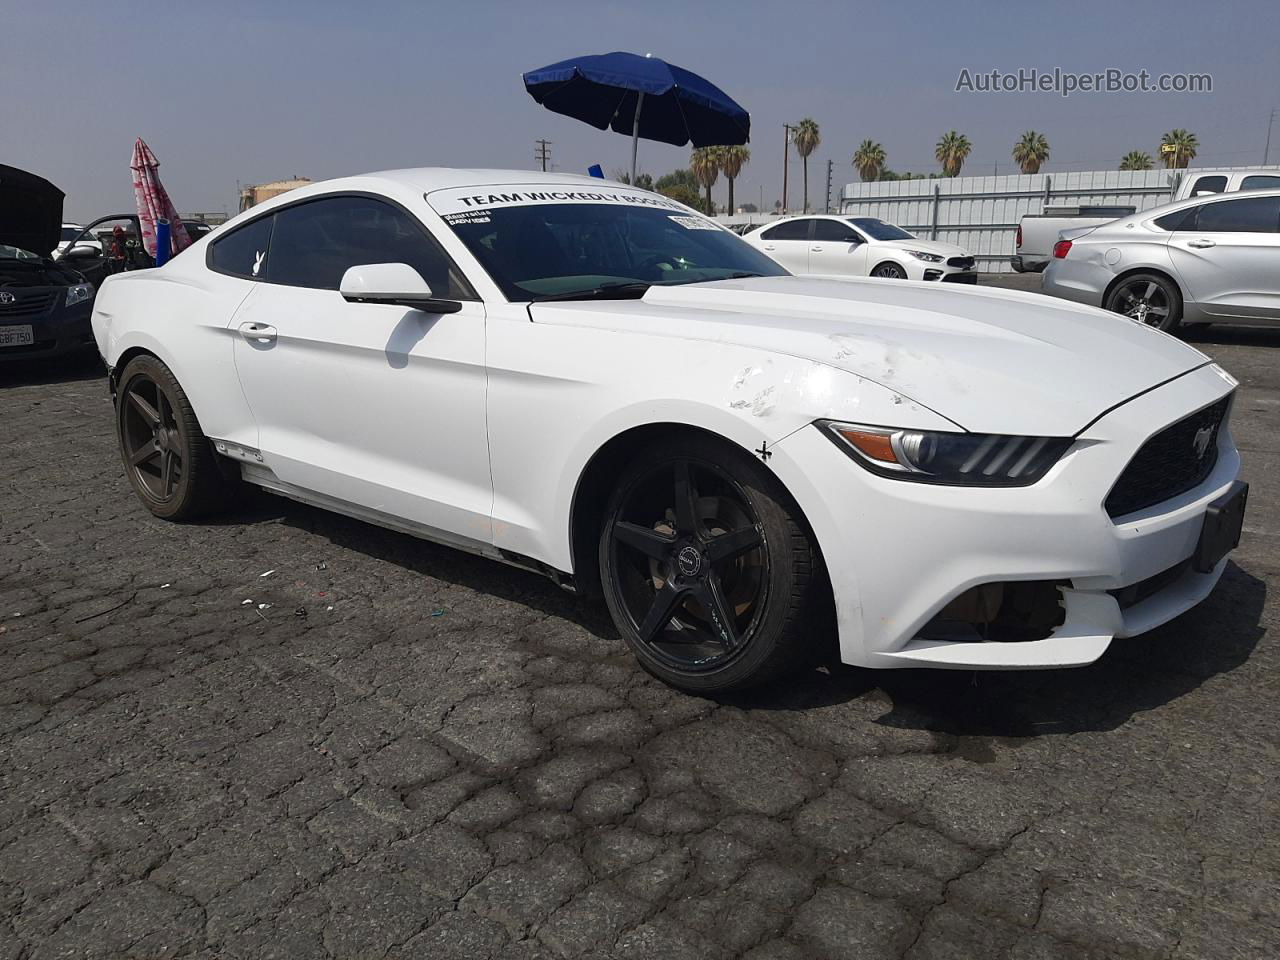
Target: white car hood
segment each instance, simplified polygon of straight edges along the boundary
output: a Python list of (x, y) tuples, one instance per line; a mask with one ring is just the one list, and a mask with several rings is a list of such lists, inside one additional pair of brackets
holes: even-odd
[(880, 384), (971, 431), (1023, 435), (1072, 436), (1114, 406), (1211, 361), (1179, 340), (1119, 316), (1031, 293), (967, 289), (921, 282), (793, 277), (789, 276), (652, 288), (638, 301), (534, 303), (530, 311), (533, 321), (749, 346), (824, 363)]

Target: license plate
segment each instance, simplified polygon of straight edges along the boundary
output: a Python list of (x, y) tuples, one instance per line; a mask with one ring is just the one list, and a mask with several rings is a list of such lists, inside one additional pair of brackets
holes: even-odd
[(20, 325), (0, 326), (0, 348), (12, 346), (34, 345), (33, 327), (29, 325)]
[(1207, 507), (1200, 537), (1193, 559), (1194, 570), (1200, 573), (1210, 573), (1225, 556), (1238, 545), (1240, 541), (1248, 495), (1248, 484), (1237, 481), (1228, 493), (1213, 502)]

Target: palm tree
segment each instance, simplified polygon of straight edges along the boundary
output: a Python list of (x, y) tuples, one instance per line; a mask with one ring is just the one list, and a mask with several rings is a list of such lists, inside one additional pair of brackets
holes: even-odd
[(804, 211), (808, 212), (809, 208), (808, 195), (807, 165), (807, 157), (820, 145), (820, 132), (819, 125), (811, 118), (805, 117), (794, 127), (793, 142), (803, 164), (804, 200)]
[(720, 155), (721, 147), (711, 146), (693, 149), (690, 159), (690, 169), (698, 182), (706, 191), (706, 205), (708, 213), (714, 215), (715, 209), (711, 195), (711, 191), (718, 178), (720, 170)]
[(953, 130), (942, 136), (936, 145), (935, 156), (937, 160), (942, 166), (944, 175), (951, 177), (957, 176), (965, 160), (971, 152), (971, 144), (967, 137)]
[(1162, 135), (1162, 147), (1170, 146), (1174, 149), (1166, 152), (1162, 149), (1162, 156), (1166, 168), (1184, 168), (1188, 167), (1190, 160), (1195, 158), (1198, 146), (1198, 140), (1196, 135), (1182, 128), (1176, 128)]
[(1012, 153), (1012, 158), (1019, 164), (1022, 174), (1033, 174), (1038, 173), (1041, 166), (1049, 158), (1050, 150), (1048, 142), (1044, 135), (1033, 130), (1028, 130), (1021, 135), (1015, 144)]
[(1150, 155), (1144, 151), (1136, 150), (1131, 150), (1122, 158), (1119, 168), (1122, 171), (1143, 171), (1153, 169), (1153, 161)]
[(880, 143), (865, 139), (854, 154), (852, 158), (852, 163), (857, 170), (862, 181), (867, 182), (876, 180), (886, 167), (887, 159), (886, 152)]
[(736, 210), (734, 199), (734, 183), (744, 166), (750, 162), (750, 152), (747, 147), (739, 145), (720, 147), (720, 170), (726, 178), (728, 183), (728, 213), (732, 215)]

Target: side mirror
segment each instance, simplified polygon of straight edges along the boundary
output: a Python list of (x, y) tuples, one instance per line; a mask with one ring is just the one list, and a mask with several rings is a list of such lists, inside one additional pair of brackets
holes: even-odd
[(431, 313), (454, 313), (461, 310), (462, 305), (459, 301), (436, 298), (427, 282), (413, 267), (403, 263), (379, 263), (353, 266), (344, 272), (339, 290), (344, 299), (353, 303), (372, 303), (396, 305)]
[(101, 257), (102, 251), (88, 244), (77, 244), (66, 251), (63, 255), (64, 258), (76, 260), (88, 259)]

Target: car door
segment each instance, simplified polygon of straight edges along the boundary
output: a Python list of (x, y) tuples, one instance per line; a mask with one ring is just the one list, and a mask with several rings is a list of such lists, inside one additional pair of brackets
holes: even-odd
[[(383, 199), (365, 195), (334, 195), (284, 207), (276, 212), (268, 247), (254, 252), (259, 282), (234, 317), (236, 370), (257, 423), (262, 461), (281, 484), (337, 501), (331, 505), (353, 504), (422, 528), (433, 536), (465, 544), (490, 543), (492, 498), (485, 421), (485, 309), (456, 267), (415, 216)], [(457, 313), (432, 314), (396, 305), (347, 302), (337, 290), (343, 274), (352, 265), (389, 262), (409, 263), (425, 278), (437, 297), (462, 301)]]
[(777, 224), (762, 232), (757, 245), (769, 256), (789, 271), (796, 274), (804, 274), (809, 272), (809, 240), (810, 230), (813, 222), (812, 218), (800, 218)]
[(865, 276), (867, 272), (867, 244), (859, 232), (845, 221), (834, 218), (818, 218), (814, 222), (809, 249), (808, 273), (835, 276)]
[(1227, 195), (1231, 199), (1216, 199), (1192, 208), (1171, 234), (1168, 249), (1173, 265), (1188, 294), (1208, 315), (1225, 318), (1261, 318), (1280, 319), (1280, 195), (1256, 196)]

